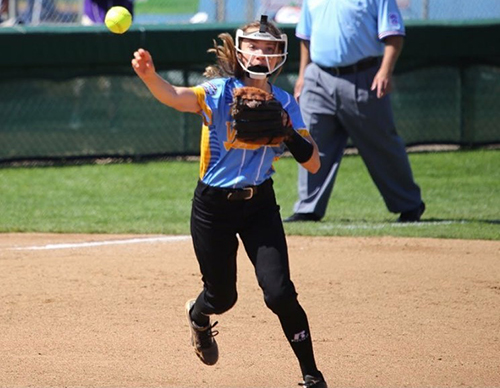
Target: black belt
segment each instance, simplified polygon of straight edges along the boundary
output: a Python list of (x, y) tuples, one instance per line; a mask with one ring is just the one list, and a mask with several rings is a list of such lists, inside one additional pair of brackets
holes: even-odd
[(202, 192), (207, 190), (216, 193), (229, 201), (242, 201), (249, 200), (255, 197), (257, 193), (261, 191), (265, 192), (267, 189), (272, 187), (272, 183), (271, 179), (268, 179), (259, 186), (249, 186), (242, 188), (233, 189), (225, 188), (219, 188), (207, 185), (200, 181), (199, 181), (198, 185), (201, 186)]
[(231, 190), (225, 189), (228, 191), (227, 195), (227, 199), (230, 201), (237, 201), (248, 200), (252, 198), (256, 195), (258, 191), (258, 187), (256, 186), (249, 186), (251, 187), (246, 187), (241, 189), (237, 189)]
[(318, 66), (323, 70), (333, 74), (334, 75), (341, 75), (350, 74), (366, 70), (374, 66), (379, 64), (379, 57), (371, 57), (362, 60), (354, 64), (346, 66), (340, 67), (326, 67), (319, 65)]

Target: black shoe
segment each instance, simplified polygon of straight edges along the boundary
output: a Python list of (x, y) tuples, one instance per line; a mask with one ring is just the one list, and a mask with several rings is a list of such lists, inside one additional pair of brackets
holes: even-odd
[(303, 382), (297, 385), (302, 386), (308, 388), (327, 388), (327, 385), (323, 377), (324, 376), (317, 377), (309, 375), (306, 375)]
[(212, 331), (213, 327), (219, 322), (215, 322), (212, 326), (209, 322), (208, 326), (202, 327), (198, 326), (190, 317), (190, 311), (195, 302), (195, 299), (188, 301), (185, 306), (191, 334), (191, 343), (194, 348), (196, 354), (205, 365), (214, 365), (218, 360), (218, 347), (216, 342), (213, 337), (217, 335), (219, 331)]
[(285, 222), (297, 222), (310, 221), (314, 221), (316, 222), (321, 220), (321, 217), (320, 217), (313, 213), (294, 213), (293, 215), (283, 220)]
[(422, 203), (416, 208), (410, 211), (404, 212), (401, 213), (399, 218), (398, 218), (397, 222), (405, 223), (408, 222), (418, 222), (425, 211), (426, 207), (424, 202), (420, 202)]

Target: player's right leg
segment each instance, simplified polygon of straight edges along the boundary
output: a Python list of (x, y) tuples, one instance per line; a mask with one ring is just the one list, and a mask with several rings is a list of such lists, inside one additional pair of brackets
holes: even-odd
[(198, 325), (191, 317), (191, 312), (196, 301), (195, 298), (187, 302), (185, 306), (188, 322), (191, 332), (191, 343), (194, 348), (196, 354), (203, 363), (207, 365), (214, 365), (218, 360), (218, 346), (214, 338), (218, 333), (218, 331), (212, 329), (218, 322), (211, 324), (210, 319), (205, 326)]
[(196, 300), (191, 300), (186, 303), (186, 311), (188, 318), (191, 335), (191, 341), (197, 356), (207, 365), (214, 365), (218, 359), (218, 348), (214, 338), (218, 332), (213, 330), (214, 325), (210, 320), (210, 315), (221, 314), (230, 309), (235, 303), (237, 299), (236, 282), (236, 257), (238, 245), (236, 233), (232, 228), (234, 209), (230, 208), (235, 205), (227, 200), (227, 196), (200, 183), (195, 192), (192, 208), (191, 219), (191, 235), (196, 256), (202, 274), (203, 284), (203, 289)]

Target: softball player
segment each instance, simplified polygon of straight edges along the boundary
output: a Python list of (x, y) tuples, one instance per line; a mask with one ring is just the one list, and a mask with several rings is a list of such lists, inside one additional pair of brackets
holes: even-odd
[(218, 348), (213, 336), (218, 334), (210, 320), (210, 315), (224, 313), (234, 306), (237, 299), (236, 276), (236, 260), (239, 236), (252, 263), (267, 306), (278, 316), (283, 330), (299, 362), (303, 378), (301, 385), (311, 388), (327, 388), (326, 383), (315, 362), (307, 317), (297, 299), (297, 293), (290, 277), (287, 244), (278, 205), (274, 194), (272, 176), (275, 172), (271, 164), (283, 154), (284, 146), (262, 146), (247, 144), (237, 140), (231, 124), (230, 108), (233, 88), (253, 86), (274, 94), (290, 117), (298, 138), (291, 152), (304, 168), (314, 174), (320, 167), (318, 148), (305, 128), (297, 103), (291, 95), (271, 84), (267, 78), (273, 74), (277, 75), (287, 56), (287, 38), (264, 17), (260, 22), (251, 23), (236, 31), (236, 43), (229, 34), (221, 34), (222, 45), (209, 50), (217, 55), (217, 64), (207, 68), (205, 74), (211, 79), (193, 88), (172, 86), (157, 74), (150, 53), (143, 49), (136, 50), (132, 63), (133, 69), (159, 101), (180, 111), (196, 113), (202, 116), (201, 155), (199, 180), (193, 197), (191, 219), (191, 235), (203, 282), (203, 289), (197, 298), (185, 303), (191, 334), (191, 340), (197, 355), (206, 365), (214, 365), (218, 359)]

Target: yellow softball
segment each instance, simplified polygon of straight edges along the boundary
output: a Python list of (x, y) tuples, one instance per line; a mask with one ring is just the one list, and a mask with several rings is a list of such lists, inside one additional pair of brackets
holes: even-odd
[(132, 16), (130, 12), (124, 7), (120, 6), (114, 6), (107, 11), (105, 18), (105, 24), (110, 31), (116, 34), (122, 34), (127, 31), (130, 27), (132, 23)]

